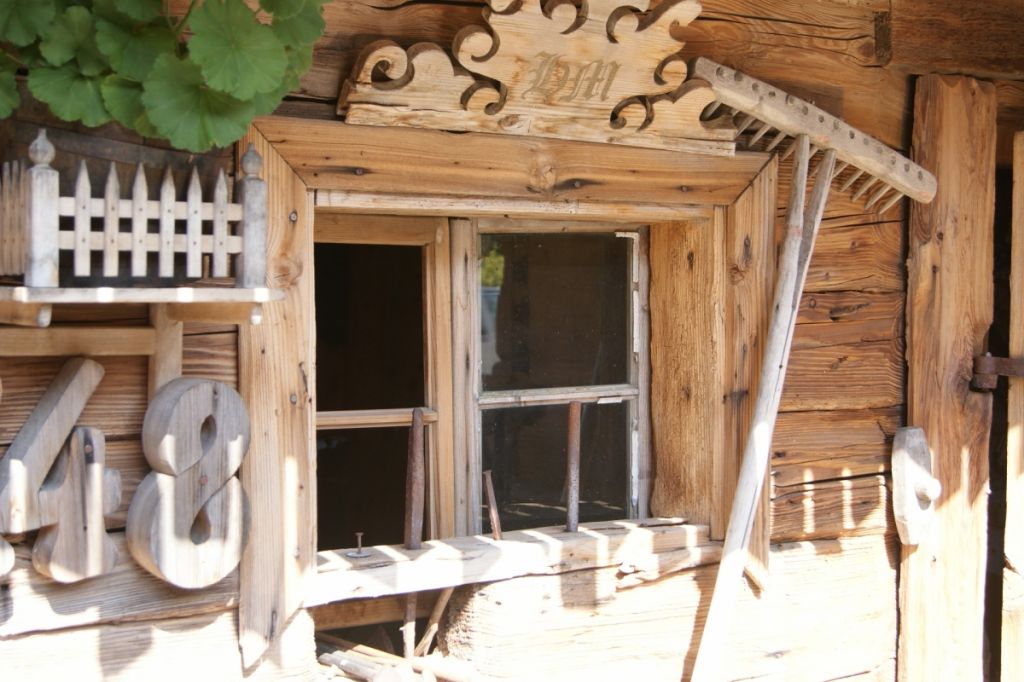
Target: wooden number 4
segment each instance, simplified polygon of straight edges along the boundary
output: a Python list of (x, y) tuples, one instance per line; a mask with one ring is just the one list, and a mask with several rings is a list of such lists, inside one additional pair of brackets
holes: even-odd
[(221, 383), (191, 378), (179, 378), (168, 383), (157, 392), (149, 406), (143, 423), (143, 451), (153, 471), (143, 480), (133, 498), (127, 518), (127, 537), (129, 549), (138, 563), (155, 575), (176, 586), (193, 589), (212, 585), (228, 575), (238, 565), (245, 540), (245, 500), (241, 484), (235, 474), (249, 445), (249, 419), (242, 399), (234, 389)]
[[(33, 563), (39, 571), (60, 582), (74, 582), (110, 571), (116, 562), (117, 552), (104, 527), (104, 515), (117, 508), (120, 498), (120, 475), (104, 468), (104, 441), (102, 432), (94, 429), (75, 429), (75, 423), (105, 373), (101, 365), (89, 359), (75, 358), (64, 364), (0, 461), (0, 533), (19, 534), (42, 528), (33, 550)], [(14, 552), (10, 545), (0, 537), (0, 577), (11, 571), (14, 563)]]

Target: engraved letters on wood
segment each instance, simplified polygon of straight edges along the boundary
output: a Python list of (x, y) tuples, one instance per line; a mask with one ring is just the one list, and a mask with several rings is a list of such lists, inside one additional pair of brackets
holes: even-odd
[(406, 50), (389, 40), (369, 44), (342, 90), (338, 103), (349, 124), (393, 125), (564, 138), (718, 154), (733, 154), (735, 130), (727, 118), (701, 121), (701, 113), (715, 98), (705, 81), (687, 79), (687, 67), (678, 53), (683, 44), (671, 36), (672, 26), (689, 24), (701, 11), (695, 0), (665, 0), (652, 9), (650, 0), (625, 5), (622, 0), (586, 0), (578, 5), (567, 0), (489, 0), (490, 8), (483, 11), (488, 25), (462, 28), (454, 40), (451, 56), (435, 44), (420, 43)]

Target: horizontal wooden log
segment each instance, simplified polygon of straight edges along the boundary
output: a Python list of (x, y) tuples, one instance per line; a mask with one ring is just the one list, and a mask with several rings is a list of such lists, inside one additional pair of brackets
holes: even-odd
[(898, 223), (890, 223), (837, 227), (826, 222), (822, 227), (808, 271), (805, 293), (852, 290), (865, 291), (902, 291), (905, 286), (905, 270), (903, 262), (903, 231)]
[(237, 331), (187, 335), (183, 340), (182, 375), (222, 382), (236, 388), (238, 385), (238, 361), (237, 346), (238, 340)]
[(793, 350), (817, 348), (847, 344), (867, 343), (893, 340), (901, 337), (903, 326), (902, 317), (880, 318), (872, 319), (860, 319), (829, 321), (802, 324), (796, 326), (792, 346)]
[(4, 662), (4, 674), (7, 679), (61, 680), (66, 679), (119, 681), (188, 679), (249, 682), (267, 680), (321, 680), (315, 661), (312, 621), (303, 611), (288, 623), (282, 625), (282, 632), (259, 667), (246, 675), (243, 670), (238, 650), (237, 616), (234, 610), (213, 614), (122, 624), (109, 624), (28, 635), (0, 641), (0, 657)]
[(784, 412), (877, 408), (897, 406), (903, 404), (903, 339), (896, 338), (891, 340), (794, 349), (791, 356), (780, 409)]
[(811, 482), (883, 473), (889, 471), (892, 439), (897, 428), (903, 425), (902, 408), (898, 406), (871, 410), (800, 412), (780, 413), (773, 434), (771, 468), (772, 483), (779, 487)]
[(951, 73), (993, 78), (1024, 79), (1024, 45), (1020, 38), (1024, 30), (1024, 15), (1018, 0), (991, 0), (981, 3), (951, 3), (944, 0), (894, 0), (889, 21), (892, 49), (890, 66), (915, 74)]
[[(488, 679), (687, 679), (683, 665), (694, 655), (716, 569), (708, 565), (669, 576), (637, 588), (616, 568), (580, 571), (556, 576), (527, 577), (456, 591), (440, 636), (441, 651), (468, 661)], [(895, 572), (892, 565), (892, 541), (884, 535), (774, 546), (771, 556), (773, 587), (758, 598), (744, 587), (737, 610), (736, 627), (729, 637), (729, 659), (722, 662), (719, 679), (827, 680), (869, 673), (890, 662), (896, 633)]]
[(731, 157), (704, 157), (630, 147), (474, 133), (456, 134), (426, 130), (347, 125), (342, 123), (264, 117), (254, 124), (311, 189), (469, 198), (479, 197), (604, 204), (730, 205), (767, 163), (767, 155), (739, 153)]
[(66, 585), (56, 583), (38, 573), (32, 566), (30, 547), (26, 544), (17, 545), (17, 558), (15, 568), (9, 577), (5, 597), (0, 603), (0, 639), (35, 632), (55, 630), (101, 623), (116, 623), (181, 617), (223, 611), (237, 604), (238, 586), (237, 572), (205, 590), (187, 591), (174, 588), (142, 569), (129, 554), (123, 534), (111, 534), (118, 551), (118, 561), (111, 572), (87, 581)]
[[(308, 610), (313, 620), (317, 631), (404, 621), (407, 595), (399, 595), (372, 599), (364, 599), (350, 600), (317, 606)], [(426, 591), (416, 595), (417, 618), (428, 618), (441, 591)]]
[(888, 509), (890, 493), (885, 476), (867, 476), (858, 478), (788, 486), (776, 488), (771, 502), (772, 542), (813, 540), (853, 535), (878, 534), (892, 531), (895, 527)]
[(347, 557), (343, 550), (318, 552), (318, 572), (304, 602), (307, 607), (346, 599), (385, 596), (510, 578), (523, 575), (560, 573), (589, 567), (618, 565), (640, 561), (655, 553), (672, 549), (689, 549), (696, 562), (714, 546), (708, 544), (708, 527), (682, 524), (678, 519), (650, 519), (641, 521), (622, 521), (581, 525), (578, 533), (568, 533), (562, 527), (507, 532), (500, 541), (481, 535), (423, 542), (423, 549), (408, 550), (398, 546), (379, 546), (368, 548), (370, 557), (358, 559)]
[[(140, 433), (145, 406), (147, 357), (120, 357), (99, 358), (105, 370), (104, 377), (86, 405), (78, 424), (102, 428), (108, 440)], [(0, 375), (4, 383), (4, 394), (0, 418), (0, 449), (10, 443), (64, 362), (64, 358), (0, 358)]]
[(153, 329), (148, 327), (137, 327), (83, 326), (53, 326), (43, 329), (0, 328), (0, 352), (5, 357), (35, 357), (79, 355), (100, 356), (150, 355), (154, 352), (155, 336)]
[(801, 325), (828, 322), (891, 320), (896, 324), (903, 325), (905, 295), (901, 291), (867, 292), (853, 291), (817, 292), (805, 293), (802, 298), (798, 315), (798, 333)]

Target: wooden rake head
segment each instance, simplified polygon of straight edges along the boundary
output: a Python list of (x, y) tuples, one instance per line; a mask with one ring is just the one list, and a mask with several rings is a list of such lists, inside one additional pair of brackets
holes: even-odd
[[(811, 159), (830, 149), (835, 151), (837, 161), (830, 181), (840, 192), (851, 191), (854, 200), (863, 198), (866, 208), (879, 207), (878, 212), (885, 212), (905, 196), (923, 203), (930, 203), (936, 192), (936, 180), (932, 174), (903, 155), (810, 103), (757, 79), (707, 59), (698, 57), (691, 63), (690, 74), (709, 83), (717, 99), (702, 113), (705, 120), (722, 115), (732, 116), (736, 122), (736, 144), (747, 151), (778, 152), (784, 160), (796, 150), (795, 137), (807, 134), (811, 145)], [(811, 169), (811, 178), (820, 170), (820, 163)]]

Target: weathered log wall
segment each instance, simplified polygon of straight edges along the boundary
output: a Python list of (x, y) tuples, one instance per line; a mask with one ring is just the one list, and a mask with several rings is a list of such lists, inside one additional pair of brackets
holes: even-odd
[[(782, 410), (776, 429), (771, 471), (772, 583), (762, 600), (745, 597), (729, 670), (732, 677), (893, 679), (896, 647), (896, 583), (888, 472), (892, 434), (904, 420), (905, 225), (901, 206), (879, 216), (838, 194), (830, 201), (802, 303)], [(959, 36), (938, 28), (959, 20), (941, 0), (770, 0), (705, 0), (703, 17), (679, 32), (689, 55), (709, 56), (807, 99), (892, 146), (907, 149), (912, 95), (911, 74), (932, 70), (964, 71), (998, 78), (999, 161), (1009, 161), (1009, 131), (1024, 126), (1021, 42), (990, 40), (983, 31), (962, 27)], [(470, 658), (484, 651), (493, 670), (537, 679), (533, 631), (555, 633), (539, 642), (544, 651), (563, 651), (567, 658), (552, 657), (550, 673), (564, 679), (578, 664), (627, 664), (648, 656), (652, 679), (677, 679), (685, 656), (693, 657), (715, 573), (710, 566), (648, 584), (625, 588), (615, 570), (583, 571), (556, 578), (524, 578), (462, 593), (451, 612), (445, 646)], [(32, 571), (23, 553), (11, 584), (0, 592), (0, 657), (15, 670), (31, 664), (34, 677), (46, 672), (38, 664), (66, 665), (76, 653), (91, 666), (75, 671), (87, 677), (161, 677), (168, 658), (216, 661), (196, 678), (238, 676), (236, 576), (201, 594), (180, 593), (152, 579), (131, 561), (122, 561), (114, 573), (60, 593)], [(460, 26), (477, 21), (483, 2), (335, 0), (324, 8), (329, 30), (317, 46), (313, 68), (280, 113), (313, 118), (334, 118), (338, 88), (363, 46), (384, 37), (408, 46), (423, 39), (448, 44)], [(138, 440), (146, 396), (145, 358), (103, 358), (107, 374), (81, 420), (105, 430), (110, 446), (108, 465), (122, 471), (125, 501), (108, 525), (121, 529), (128, 499), (147, 470)], [(168, 154), (112, 129), (95, 133), (67, 126), (56, 147), (88, 156), (95, 175), (116, 160), (126, 186), (135, 160), (184, 166), (189, 155)], [(60, 359), (12, 360), (0, 351), (4, 395), (0, 408), (0, 454), (5, 449), (59, 365)], [(237, 338), (233, 328), (187, 325), (185, 345), (185, 373), (237, 383)], [(97, 307), (55, 310), (55, 323), (145, 324), (144, 307)], [(45, 116), (30, 103), (0, 134), (7, 149), (22, 149)], [(975, 19), (1023, 28), (1014, 0), (984, 3), (981, 14), (967, 3), (952, 3)], [(285, 632), (282, 646), (307, 647), (309, 623), (300, 617)], [(230, 160), (227, 152), (202, 157), (209, 175)], [(789, 165), (781, 165), (778, 197), (788, 197)], [(956, 40), (958, 49), (936, 57), (934, 49)], [(920, 17), (927, 8), (946, 15), (929, 23)], [(528, 631), (506, 629), (521, 615)], [(976, 47), (1000, 45), (994, 57)]]

